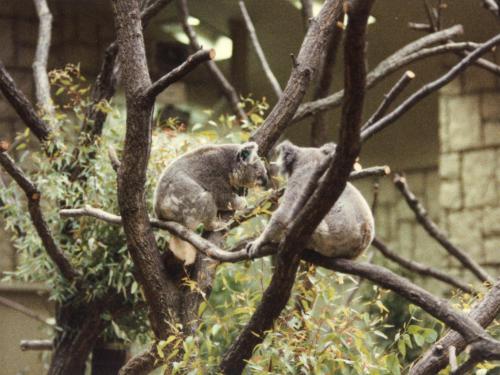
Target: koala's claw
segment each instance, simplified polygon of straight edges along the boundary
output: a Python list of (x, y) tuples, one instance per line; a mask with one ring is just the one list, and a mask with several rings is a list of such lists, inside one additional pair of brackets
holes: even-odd
[(254, 241), (247, 244), (245, 249), (248, 256), (251, 259), (255, 258), (256, 254), (257, 255), (259, 249), (258, 242), (256, 241)]

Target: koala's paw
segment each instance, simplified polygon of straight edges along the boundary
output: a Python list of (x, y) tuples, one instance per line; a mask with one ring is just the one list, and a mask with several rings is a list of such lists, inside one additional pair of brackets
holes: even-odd
[(261, 240), (260, 242), (258, 238), (257, 240), (251, 242), (247, 244), (246, 249), (247, 254), (250, 259), (252, 259), (256, 257), (257, 256), (261, 246)]

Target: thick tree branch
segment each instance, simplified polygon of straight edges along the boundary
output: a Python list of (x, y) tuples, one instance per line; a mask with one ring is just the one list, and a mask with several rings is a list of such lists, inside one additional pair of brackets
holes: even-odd
[[(429, 46), (444, 42), (455, 36), (463, 34), (463, 28), (460, 24), (449, 28), (423, 37), (415, 41), (410, 43), (382, 61), (367, 75), (367, 89), (372, 87), (390, 74), (406, 65), (419, 59), (430, 55), (419, 55), (417, 52)], [(342, 102), (344, 91), (341, 90), (325, 98), (302, 104), (298, 109), (293, 117), (292, 123), (322, 111), (338, 107)], [(437, 50), (434, 54), (445, 52), (444, 50)], [(409, 55), (413, 55), (412, 59), (405, 59)]]
[(387, 111), (390, 106), (401, 92), (405, 89), (410, 82), (414, 79), (415, 75), (412, 71), (406, 71), (402, 76), (385, 96), (383, 100), (379, 106), (366, 123), (362, 126), (361, 131), (369, 127), (376, 121), (382, 117)]
[(16, 166), (12, 158), (4, 150), (0, 149), (0, 163), (7, 173), (12, 177), (25, 193), (28, 200), (28, 209), (34, 226), (41, 240), (48, 255), (55, 264), (63, 276), (70, 282), (77, 278), (78, 274), (69, 261), (58, 247), (48, 227), (43, 215), (40, 205), (41, 194), (37, 187), (26, 177), (21, 169)]
[(282, 90), (280, 85), (274, 74), (271, 69), (268, 62), (263, 50), (261, 46), (253, 23), (248, 12), (244, 2), (239, 0), (239, 4), (245, 23), (246, 27), (255, 50), (265, 74), (274, 91), (277, 98), (279, 99), (282, 94)]
[(160, 78), (148, 88), (146, 92), (143, 95), (143, 100), (149, 101), (153, 100), (171, 84), (179, 80), (192, 71), (200, 64), (207, 61), (213, 60), (215, 56), (215, 50), (211, 49), (209, 50), (200, 50), (191, 55), (180, 65)]
[(425, 85), (420, 89), (409, 97), (395, 109), (391, 112), (377, 121), (371, 126), (362, 132), (362, 140), (365, 141), (395, 121), (421, 100), (433, 92), (441, 88), (454, 79), (483, 54), (487, 52), (500, 43), (500, 34), (499, 34), (482, 44), (476, 49), (465, 57), (457, 64), (452, 67), (449, 71), (439, 78)]
[[(314, 93), (313, 100), (317, 100), (328, 96), (333, 79), (333, 72), (336, 60), (337, 51), (341, 41), (343, 33), (343, 29), (337, 25), (331, 35), (326, 47), (320, 68), (320, 72), (317, 79), (317, 85)], [(325, 143), (328, 138), (327, 135), (327, 125), (325, 121), (325, 113), (320, 111), (314, 118), (311, 124), (311, 142), (312, 146), (318, 147)], [(342, 12), (339, 16), (340, 19), (343, 14)]]
[(52, 16), (51, 14), (46, 0), (34, 0), (35, 6), (39, 20), (39, 28), (37, 45), (33, 67), (34, 79), (36, 92), (36, 96), (38, 103), (48, 114), (52, 115), (54, 111), (53, 105), (50, 92), (50, 86), (47, 73), (47, 66), (51, 41)]
[[(449, 362), (448, 355), (449, 354), (448, 347), (455, 346), (457, 354), (465, 349), (466, 344), (462, 336), (455, 331), (451, 331), (435, 343), (410, 369), (410, 375), (427, 375), (436, 374), (447, 366)], [(483, 299), (474, 306), (468, 316), (476, 321), (483, 327), (487, 327), (497, 316), (500, 312), (500, 281), (497, 281)]]
[(409, 189), (408, 185), (405, 178), (397, 174), (394, 176), (394, 184), (404, 197), (408, 205), (414, 213), (417, 220), (432, 238), (433, 238), (442, 246), (465, 267), (471, 271), (479, 280), (483, 282), (487, 281), (493, 283), (494, 279), (476, 262), (467, 254), (467, 252), (459, 248), (449, 241), (447, 237), (429, 217), (426, 210), (413, 193)]
[[(471, 350), (475, 350), (475, 346), (488, 350), (483, 354), (483, 358), (487, 356), (489, 352), (495, 355), (500, 347), (500, 342), (493, 340), (477, 322), (463, 313), (456, 310), (449, 305), (446, 300), (438, 298), (425, 290), (413, 284), (406, 279), (382, 267), (371, 264), (358, 262), (345, 259), (334, 259), (323, 256), (313, 251), (306, 251), (303, 255), (303, 259), (320, 266), (339, 272), (351, 274), (363, 277), (385, 288), (395, 292), (417, 305), (430, 314), (461, 334), (471, 346)], [(482, 346), (483, 342), (491, 346)]]
[(342, 10), (342, 2), (331, 0), (325, 2), (321, 11), (317, 17), (312, 20), (309, 28), (298, 55), (288, 82), (280, 99), (262, 125), (252, 136), (252, 139), (259, 144), (259, 152), (263, 155), (267, 155), (283, 131), (289, 124), (306, 92), (308, 85), (317, 73), (321, 55), (331, 34), (335, 27), (335, 23), (339, 16)]
[(458, 279), (446, 273), (431, 267), (403, 257), (390, 249), (383, 242), (376, 238), (375, 238), (372, 244), (378, 250), (387, 258), (393, 261), (403, 267), (422, 276), (429, 276), (462, 290), (471, 294), (475, 294), (476, 292), (472, 287)]
[(145, 49), (138, 3), (134, 0), (113, 0), (120, 61), (126, 96), (127, 112), (127, 128), (121, 165), (118, 172), (118, 201), (129, 252), (135, 264), (137, 278), (143, 286), (144, 294), (150, 310), (150, 321), (155, 336), (160, 339), (168, 336), (171, 327), (169, 323), (179, 321), (178, 311), (180, 299), (175, 281), (166, 273), (149, 220), (145, 198), (146, 172), (150, 153), (151, 137), (151, 123), (153, 103), (145, 103), (139, 98), (151, 85), (147, 66)]
[[(220, 89), (228, 101), (234, 113), (243, 121), (248, 121), (247, 115), (239, 104), (239, 98), (235, 89), (226, 78), (218, 67), (214, 61), (208, 61), (207, 66), (210, 73), (218, 84)], [(196, 51), (202, 48), (198, 40), (196, 33), (188, 21), (189, 15), (187, 0), (177, 0), (179, 16), (184, 30), (190, 41), (191, 48)]]
[(46, 141), (49, 137), (51, 130), (50, 126), (43, 121), (37, 114), (33, 106), (21, 90), (19, 89), (1, 61), (0, 62), (0, 90), (4, 96), (14, 109), (25, 124), (35, 135), (41, 142)]
[[(225, 354), (220, 365), (222, 372), (226, 374), (240, 374), (245, 365), (245, 361), (251, 357), (253, 350), (265, 337), (265, 332), (272, 328), (274, 322), (288, 302), (300, 260), (300, 254), (314, 230), (336, 201), (344, 189), (356, 158), (360, 150), (359, 131), (363, 105), (365, 82), (364, 39), (367, 21), (373, 1), (345, 2), (345, 12), (349, 14), (349, 25), (346, 33), (345, 54), (345, 67), (346, 97), (343, 108), (339, 141), (330, 169), (326, 172), (323, 180), (304, 208), (286, 231), (284, 237), (279, 244), (276, 264), (270, 284), (264, 293), (261, 302), (248, 323)], [(318, 17), (318, 24), (322, 24), (323, 17), (328, 17), (329, 22), (335, 22), (336, 18), (333, 11), (338, 4), (326, 1)], [(316, 25), (311, 23), (308, 34), (309, 35)], [(266, 139), (268, 147), (275, 141)], [(320, 62), (317, 55), (315, 63)], [(287, 97), (286, 88), (283, 97)], [(275, 137), (272, 132), (269, 137)]]

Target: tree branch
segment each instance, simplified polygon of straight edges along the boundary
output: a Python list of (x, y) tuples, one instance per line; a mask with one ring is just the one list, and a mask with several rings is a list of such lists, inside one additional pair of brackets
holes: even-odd
[[(228, 101), (234, 113), (243, 121), (247, 122), (248, 119), (246, 114), (239, 104), (239, 98), (235, 89), (226, 78), (213, 60), (207, 63), (207, 68), (219, 86), (219, 87)], [(177, 0), (178, 10), (179, 16), (184, 30), (190, 41), (191, 48), (196, 51), (202, 48), (197, 38), (197, 36), (194, 30), (188, 21), (189, 15), (187, 0)]]
[(128, 360), (126, 364), (119, 370), (119, 375), (146, 375), (162, 365), (162, 362), (157, 353), (157, 343), (154, 343), (151, 349), (137, 355)]
[(179, 322), (180, 297), (176, 281), (165, 270), (148, 217), (145, 191), (146, 173), (150, 152), (153, 102), (145, 103), (140, 100), (141, 96), (151, 85), (146, 58), (145, 47), (138, 4), (136, 0), (113, 0), (119, 56), (125, 89), (127, 109), (126, 132), (125, 141), (121, 164), (118, 173), (118, 201), (129, 252), (134, 263), (138, 281), (142, 284), (146, 301), (150, 310), (149, 316), (153, 332), (157, 338), (162, 339), (168, 337), (171, 327), (170, 322)]
[[(341, 41), (343, 33), (343, 29), (337, 25), (336, 25), (327, 44), (325, 53), (320, 66), (320, 72), (317, 79), (317, 85), (314, 93), (313, 100), (317, 100), (326, 97), (329, 93), (333, 78), (333, 72), (336, 60), (337, 51)], [(318, 147), (325, 143), (328, 138), (327, 135), (327, 125), (325, 121), (325, 115), (322, 111), (315, 116), (311, 125), (311, 142), (312, 146)], [(344, 15), (341, 12), (339, 19)]]
[(148, 88), (146, 92), (143, 95), (143, 100), (149, 101), (153, 100), (171, 84), (179, 80), (192, 71), (201, 63), (215, 59), (215, 50), (211, 49), (209, 50), (200, 50), (191, 55), (181, 64), (160, 78)]
[(79, 275), (74, 269), (69, 261), (58, 247), (48, 227), (41, 210), (40, 203), (41, 193), (33, 183), (26, 177), (21, 169), (17, 167), (11, 157), (5, 152), (6, 150), (0, 149), (0, 163), (7, 173), (12, 177), (25, 193), (28, 200), (28, 209), (34, 226), (41, 240), (48, 255), (55, 264), (63, 276), (70, 282), (77, 278)]
[(387, 111), (390, 106), (401, 92), (405, 89), (408, 84), (414, 79), (415, 75), (412, 71), (406, 71), (402, 76), (385, 96), (383, 100), (379, 106), (366, 123), (362, 126), (361, 131), (369, 127), (376, 121), (382, 117)]
[(35, 351), (51, 351), (54, 349), (54, 345), (52, 340), (21, 340), (20, 343), (20, 348), (22, 351), (26, 351), (30, 350)]
[(303, 21), (304, 28), (307, 32), (309, 25), (313, 18), (313, 11), (312, 0), (301, 0), (301, 10)]
[(494, 0), (482, 0), (482, 3), (483, 7), (484, 7), (493, 13), (496, 17), (500, 17), (500, 7), (498, 3)]
[(408, 185), (405, 178), (397, 174), (394, 176), (394, 184), (404, 197), (408, 205), (414, 213), (417, 220), (432, 238), (433, 238), (454, 257), (465, 267), (471, 271), (479, 280), (483, 282), (487, 281), (493, 284), (494, 280), (488, 273), (463, 250), (451, 243), (446, 236), (433, 221), (429, 218), (426, 210), (416, 197), (409, 189)]
[(47, 73), (47, 66), (51, 41), (52, 16), (48, 6), (46, 0), (34, 0), (35, 6), (39, 20), (39, 28), (37, 45), (33, 67), (34, 79), (37, 99), (38, 103), (49, 115), (53, 115), (54, 111), (53, 105), (50, 92), (50, 86)]
[[(345, 52), (345, 65), (346, 99), (343, 107), (339, 141), (330, 169), (326, 173), (318, 188), (287, 230), (278, 247), (277, 261), (270, 284), (264, 293), (260, 303), (250, 320), (224, 355), (220, 365), (221, 371), (226, 374), (238, 374), (243, 370), (245, 363), (251, 356), (256, 345), (263, 341), (266, 332), (270, 329), (289, 299), (300, 260), (300, 254), (314, 230), (336, 201), (344, 189), (351, 170), (360, 149), (359, 130), (363, 105), (365, 82), (364, 49), (366, 24), (373, 1), (346, 3), (345, 12), (349, 14), (349, 24), (346, 35)], [(335, 22), (338, 16), (333, 10), (337, 10), (338, 3), (326, 1), (318, 17), (318, 21), (310, 26), (308, 36), (317, 24), (323, 24), (325, 16), (331, 22)], [(272, 132), (265, 141), (269, 148), (274, 142)], [(303, 63), (302, 49), (299, 58), (299, 65)], [(315, 56), (315, 64), (319, 63), (319, 56)], [(287, 97), (286, 88), (283, 97)]]
[(455, 78), (483, 54), (490, 50), (491, 48), (500, 43), (500, 34), (499, 34), (485, 42), (455, 65), (446, 73), (439, 78), (425, 85), (420, 89), (408, 98), (395, 109), (391, 112), (377, 121), (371, 126), (362, 132), (362, 140), (365, 141), (384, 128), (395, 121), (421, 100), (433, 92), (441, 88)]
[(267, 155), (283, 131), (289, 124), (305, 94), (307, 88), (317, 72), (321, 55), (334, 28), (337, 19), (342, 10), (342, 2), (331, 0), (324, 3), (322, 10), (317, 17), (313, 19), (301, 47), (288, 82), (280, 99), (263, 123), (252, 136), (252, 139), (259, 144), (259, 152), (263, 155)]
[[(377, 83), (390, 74), (402, 67), (421, 58), (426, 57), (430, 55), (420, 55), (415, 53), (424, 48), (447, 40), (455, 36), (463, 34), (463, 27), (460, 25), (456, 25), (447, 29), (434, 33), (422, 37), (400, 49), (379, 63), (367, 76), (367, 89), (371, 88)], [(308, 116), (314, 115), (319, 112), (338, 107), (342, 102), (344, 91), (341, 90), (325, 98), (302, 104), (298, 109), (292, 119), (292, 123), (296, 122)], [(444, 50), (436, 50), (435, 54), (445, 52)], [(404, 59), (409, 55), (413, 55), (412, 59)]]
[[(427, 375), (436, 374), (447, 366), (449, 362), (448, 355), (448, 347), (455, 346), (457, 354), (465, 349), (466, 344), (462, 336), (458, 332), (451, 331), (435, 343), (410, 369), (410, 375)], [(500, 311), (500, 281), (497, 281), (481, 301), (477, 302), (468, 315), (472, 319), (476, 321), (483, 327), (487, 327), (496, 317)]]
[(47, 124), (37, 115), (35, 110), (30, 102), (26, 97), (23, 92), (19, 89), (1, 61), (0, 62), (0, 90), (4, 96), (14, 109), (25, 124), (35, 135), (41, 142), (48, 140), (51, 130), (50, 126)]
[(277, 98), (279, 99), (282, 94), (282, 90), (280, 85), (278, 81), (272, 71), (267, 60), (263, 50), (258, 39), (254, 25), (251, 19), (244, 2), (239, 0), (239, 6), (245, 22), (246, 27), (255, 50), (265, 74), (274, 91)]
[(21, 313), (48, 326), (52, 327), (55, 326), (46, 319), (39, 315), (34, 311), (23, 305), (13, 300), (0, 296), (0, 305), (2, 305), (13, 310)]
[(467, 284), (456, 278), (451, 276), (446, 273), (439, 270), (412, 260), (406, 259), (388, 248), (386, 244), (385, 244), (376, 237), (371, 244), (377, 249), (387, 258), (393, 261), (403, 267), (422, 276), (429, 276), (462, 290), (470, 294), (474, 294), (477, 292)]

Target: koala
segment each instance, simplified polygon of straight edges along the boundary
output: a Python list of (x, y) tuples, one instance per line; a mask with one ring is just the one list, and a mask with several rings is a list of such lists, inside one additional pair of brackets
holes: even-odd
[[(308, 247), (328, 257), (353, 259), (360, 255), (372, 242), (375, 233), (373, 216), (370, 208), (363, 196), (352, 184), (348, 183), (340, 197), (312, 234)], [(273, 213), (270, 223), (259, 237), (246, 248), (252, 258), (258, 249), (266, 243), (275, 243), (279, 242), (283, 233), (292, 220), (291, 214), (295, 203), (298, 199), (316, 168), (327, 156), (335, 151), (335, 145), (331, 143), (318, 148), (297, 147), (288, 141), (284, 141), (275, 148), (278, 154), (277, 163), (281, 172), (287, 179), (287, 184), (278, 209)]]
[[(154, 208), (156, 216), (160, 219), (178, 222), (193, 230), (203, 225), (204, 230), (212, 231), (223, 227), (223, 222), (218, 219), (218, 212), (231, 211), (244, 208), (246, 203), (243, 197), (238, 196), (237, 192), (258, 185), (267, 186), (268, 181), (266, 167), (257, 154), (258, 146), (254, 141), (241, 144), (206, 145), (185, 154), (176, 159), (162, 172), (156, 187), (154, 197)], [(187, 265), (194, 263), (196, 256), (196, 249), (190, 244), (172, 235), (169, 244), (173, 254)]]

